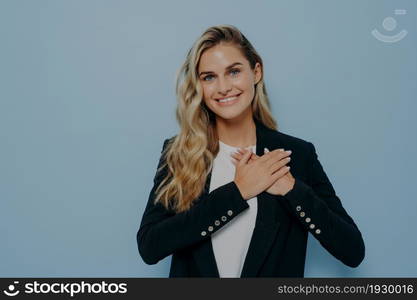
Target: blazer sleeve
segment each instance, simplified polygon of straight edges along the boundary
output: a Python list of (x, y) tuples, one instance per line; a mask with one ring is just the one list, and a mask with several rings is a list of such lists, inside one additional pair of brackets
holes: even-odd
[[(221, 228), (237, 215), (250, 206), (242, 196), (234, 180), (217, 188), (209, 193), (202, 193), (195, 203), (190, 209), (184, 212), (176, 213), (171, 209), (167, 209), (160, 203), (154, 203), (155, 197), (155, 191), (166, 174), (166, 167), (155, 175), (152, 188), (149, 195), (147, 204), (144, 211), (139, 229), (137, 233), (137, 242), (139, 253), (146, 264), (154, 264), (177, 251), (201, 242), (209, 238), (215, 232)], [(158, 164), (158, 170), (164, 161), (162, 154)], [(167, 146), (168, 138), (164, 143), (161, 154)]]
[(363, 261), (365, 254), (365, 245), (361, 233), (353, 220), (347, 213), (343, 207), (339, 198), (335, 193), (334, 189), (323, 169), (322, 165), (319, 161), (314, 145), (308, 141), (310, 169), (311, 187), (296, 177), (294, 187), (283, 197), (287, 200), (295, 215), (303, 225), (320, 243), (327, 251), (346, 265), (352, 267), (356, 267)]

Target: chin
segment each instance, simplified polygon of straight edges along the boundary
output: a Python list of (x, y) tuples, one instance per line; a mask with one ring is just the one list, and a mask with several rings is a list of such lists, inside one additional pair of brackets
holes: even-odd
[(216, 115), (216, 117), (226, 120), (230, 120), (237, 119), (247, 113), (248, 110), (251, 110), (251, 102), (247, 103), (246, 103), (244, 107), (242, 107), (243, 102), (239, 105), (229, 107), (219, 108), (214, 106), (214, 107), (210, 105), (209, 107), (212, 112)]
[(244, 113), (244, 111), (239, 111), (241, 112), (233, 112), (227, 113), (221, 112), (223, 113), (216, 113), (216, 116), (219, 118), (226, 120), (230, 120), (239, 119)]

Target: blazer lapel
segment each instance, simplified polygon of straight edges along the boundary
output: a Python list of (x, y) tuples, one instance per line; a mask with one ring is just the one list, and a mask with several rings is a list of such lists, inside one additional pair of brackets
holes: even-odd
[[(275, 213), (278, 205), (276, 199), (267, 196), (263, 192), (257, 196), (258, 210), (253, 233), (241, 273), (241, 277), (256, 277), (259, 270), (266, 258), (280, 228), (280, 224)], [(214, 254), (211, 238), (210, 238), (199, 244), (193, 253), (200, 270), (204, 277), (220, 277)], [(257, 140), (256, 145), (256, 154), (259, 156), (263, 155), (265, 147), (271, 151), (279, 147), (275, 138), (275, 143), (271, 144), (272, 139), (268, 138), (268, 133), (269, 129), (255, 119)], [(203, 195), (208, 193), (212, 173), (210, 172), (207, 178)]]
[[(280, 228), (280, 223), (277, 219), (276, 213), (278, 204), (276, 200), (272, 197), (268, 197), (264, 191), (257, 196), (258, 209), (255, 226), (240, 277), (257, 277), (258, 272), (266, 258)], [(268, 137), (269, 129), (255, 119), (256, 127), (257, 142), (256, 147), (256, 154), (261, 157), (264, 153), (264, 148), (267, 148), (271, 151), (281, 146), (276, 144), (277, 142), (275, 138), (275, 144), (271, 144), (274, 139)]]

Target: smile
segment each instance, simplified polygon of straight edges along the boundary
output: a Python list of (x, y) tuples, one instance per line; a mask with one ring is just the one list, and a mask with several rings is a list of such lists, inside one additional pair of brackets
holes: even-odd
[(240, 94), (233, 96), (225, 98), (217, 99), (215, 101), (220, 104), (219, 105), (223, 106), (227, 105), (231, 105), (237, 102), (238, 101), (238, 97), (242, 94), (240, 92)]

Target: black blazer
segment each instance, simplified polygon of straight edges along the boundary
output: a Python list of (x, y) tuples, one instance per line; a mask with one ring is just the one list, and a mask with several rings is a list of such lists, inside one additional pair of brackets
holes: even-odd
[[(291, 160), (288, 164), (296, 182), (293, 189), (284, 196), (278, 196), (263, 192), (257, 195), (258, 203), (258, 211), (254, 230), (242, 271), (241, 277), (303, 277), (305, 262), (308, 232), (312, 234), (328, 252), (347, 266), (356, 267), (362, 262), (365, 254), (364, 242), (359, 229), (343, 207), (320, 163), (312, 143), (268, 128), (256, 120), (256, 155), (261, 156), (266, 146), (270, 151), (280, 148), (292, 151)], [(208, 193), (211, 174), (207, 178), (205, 189), (190, 210), (176, 214), (170, 210), (166, 210), (160, 203), (154, 205), (155, 190), (166, 173), (164, 168), (155, 178), (137, 235), (138, 250), (145, 263), (154, 264), (172, 254), (172, 258), (169, 277), (219, 277), (210, 236), (250, 206), (242, 197), (236, 184), (232, 181)], [(161, 155), (158, 168), (164, 160)], [(166, 146), (168, 139), (164, 141), (163, 150)]]

